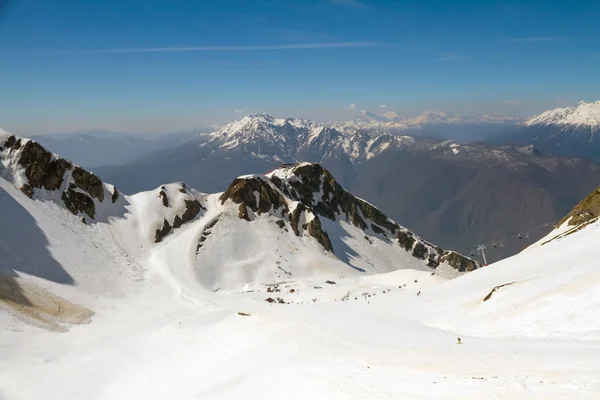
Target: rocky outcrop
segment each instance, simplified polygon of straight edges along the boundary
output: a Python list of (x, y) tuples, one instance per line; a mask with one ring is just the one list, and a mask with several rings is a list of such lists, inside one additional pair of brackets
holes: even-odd
[[(266, 178), (259, 176), (236, 178), (229, 187), (220, 197), (221, 203), (230, 200), (239, 205), (238, 217), (251, 222), (250, 211), (259, 215), (267, 213), (287, 219), (292, 230), (299, 237), (305, 231), (328, 251), (334, 251), (327, 233), (321, 228), (321, 222), (317, 215), (312, 215), (310, 222), (301, 225), (301, 221), (309, 214), (314, 214), (311, 208), (300, 202), (291, 212), (287, 201), (279, 189)], [(285, 221), (281, 219), (276, 222), (279, 227), (283, 229), (285, 225)]]
[(95, 204), (93, 200), (87, 195), (78, 190), (74, 184), (71, 184), (62, 194), (61, 198), (63, 201), (67, 209), (76, 215), (83, 213), (87, 214), (89, 218), (95, 219)]
[(24, 169), (28, 182), (27, 192), (34, 192), (29, 189), (43, 188), (47, 190), (57, 190), (62, 186), (65, 173), (72, 169), (72, 165), (67, 161), (59, 158), (55, 159), (52, 154), (46, 150), (40, 145), (32, 141), (27, 141), (25, 145), (20, 148), (21, 140), (17, 140), (15, 144), (11, 147), (11, 151), (20, 150), (21, 153), (18, 162)]
[(191, 200), (184, 200), (185, 205), (185, 209), (184, 213), (180, 216), (179, 215), (175, 216), (173, 227), (177, 229), (184, 224), (193, 220), (200, 212), (203, 207), (197, 199)]
[[(321, 216), (333, 220), (344, 219), (367, 233), (368, 230), (389, 240), (397, 239), (398, 245), (417, 259), (425, 261), (429, 267), (436, 268), (444, 262), (460, 272), (470, 271), (482, 266), (475, 261), (452, 251), (446, 251), (423, 240), (384, 215), (381, 211), (367, 202), (354, 196), (343, 188), (327, 170), (318, 164), (310, 163), (303, 163), (291, 168), (282, 169), (277, 173), (272, 174), (271, 181), (278, 189), (293, 200), (299, 201), (300, 205), (290, 214), (290, 224), (296, 233), (299, 216), (307, 208), (317, 216)], [(326, 232), (320, 233), (320, 221), (316, 219), (314, 237), (321, 237), (321, 244), (326, 248), (331, 245)]]
[(104, 200), (104, 186), (101, 180), (94, 174), (83, 169), (79, 167), (75, 167), (73, 171), (72, 176), (75, 181), (76, 186), (81, 189), (88, 193), (92, 198), (98, 199), (98, 201), (103, 202)]
[(472, 271), (476, 269), (481, 267), (481, 265), (475, 261), (455, 252), (446, 251), (439, 261), (447, 263), (452, 267), (460, 272), (465, 272)]
[(282, 195), (270, 185), (268, 181), (260, 177), (253, 177), (251, 178), (239, 178), (235, 179), (225, 192), (219, 198), (223, 205), (227, 200), (231, 200), (235, 203), (240, 205), (240, 217), (248, 220), (247, 212), (241, 212), (242, 208), (248, 207), (251, 210), (259, 215), (269, 212), (270, 210), (274, 211), (278, 210), (287, 214), (289, 210), (287, 203)]
[(164, 220), (161, 228), (156, 230), (155, 235), (155, 243), (161, 242), (163, 239), (165, 237), (171, 232), (172, 228), (168, 221), (166, 219)]
[(316, 217), (307, 224), (307, 228), (309, 235), (313, 237), (328, 251), (333, 252), (333, 247), (330, 240), (328, 235), (322, 228), (319, 218), (315, 216)]
[(188, 192), (185, 184), (181, 183), (174, 188), (175, 184), (161, 186), (158, 190), (158, 196), (163, 207), (170, 210), (165, 213), (165, 217), (160, 228), (156, 229), (154, 238), (156, 243), (160, 242), (169, 234), (183, 225), (195, 219), (200, 214), (201, 210), (205, 209), (197, 198), (192, 194)]
[[(34, 198), (37, 189), (43, 189), (49, 191), (57, 191), (62, 190), (60, 197), (64, 203), (65, 207), (75, 215), (84, 214), (93, 219), (96, 213), (96, 200), (101, 203), (105, 197), (105, 187), (102, 181), (96, 175), (53, 154), (34, 141), (10, 136), (1, 147), (0, 151), (7, 151), (6, 155), (15, 157), (17, 163), (22, 169), (27, 180), (19, 189), (30, 198)], [(112, 204), (119, 199), (119, 193), (115, 187), (111, 196)]]
[[(386, 235), (388, 234), (394, 235), (398, 228), (398, 224), (388, 218), (374, 206), (354, 196), (343, 188), (328, 171), (319, 164), (309, 163), (304, 163), (292, 169), (295, 179), (282, 180), (277, 175), (271, 176), (271, 181), (284, 193), (293, 199), (307, 205), (314, 213), (332, 220), (340, 216), (344, 217), (354, 225), (364, 230), (370, 227), (375, 233)], [(370, 225), (366, 224), (368, 219)]]

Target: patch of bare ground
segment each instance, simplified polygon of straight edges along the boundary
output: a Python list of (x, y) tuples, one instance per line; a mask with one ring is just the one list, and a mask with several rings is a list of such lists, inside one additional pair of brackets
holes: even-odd
[(0, 274), (0, 309), (8, 312), (20, 321), (48, 330), (56, 332), (66, 332), (70, 324), (88, 324), (95, 313), (89, 309), (71, 302), (43, 288), (15, 277)]

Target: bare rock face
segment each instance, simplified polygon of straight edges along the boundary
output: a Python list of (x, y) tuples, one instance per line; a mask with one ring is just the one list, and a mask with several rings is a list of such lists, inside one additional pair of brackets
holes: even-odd
[[(242, 212), (242, 206), (246, 207), (259, 214), (265, 213), (271, 210), (284, 210), (285, 214), (289, 212), (287, 203), (282, 195), (271, 187), (268, 182), (257, 177), (248, 179), (242, 178), (235, 179), (225, 192), (220, 196), (221, 204), (230, 199), (235, 203), (240, 205), (240, 214), (244, 214), (247, 218), (247, 213)], [(258, 203), (257, 198), (254, 193), (258, 193)]]
[[(302, 231), (307, 231), (309, 235), (316, 239), (327, 251), (333, 251), (333, 249), (327, 233), (322, 230), (320, 221), (317, 215), (308, 223), (300, 226), (301, 216), (313, 211), (304, 204), (300, 203), (290, 212), (288, 204), (281, 192), (267, 180), (261, 177), (253, 177), (249, 178), (236, 178), (229, 187), (220, 197), (222, 204), (229, 199), (240, 206), (238, 216), (242, 219), (249, 221), (251, 220), (248, 210), (260, 215), (264, 213), (271, 213), (280, 217), (287, 217), (289, 223), (296, 236), (301, 236)], [(280, 228), (284, 227), (285, 223), (282, 219), (276, 222)]]
[[(51, 191), (63, 190), (61, 197), (67, 209), (76, 215), (82, 213), (93, 219), (96, 212), (96, 206), (94, 200), (104, 202), (104, 184), (96, 175), (53, 154), (34, 141), (20, 139), (11, 135), (5, 142), (0, 150), (7, 150), (11, 153), (18, 152), (18, 163), (23, 169), (28, 182), (19, 189), (30, 198), (34, 197), (36, 188)], [(112, 195), (112, 203), (116, 202), (120, 194), (115, 188)], [(70, 170), (72, 181), (65, 189), (65, 180)]]
[(87, 195), (78, 191), (76, 186), (72, 184), (62, 194), (61, 198), (69, 211), (76, 215), (80, 213), (84, 213), (88, 215), (92, 220), (95, 216), (95, 204), (93, 200)]
[[(36, 142), (28, 141), (21, 149), (21, 155), (18, 162), (25, 170), (25, 174), (31, 188), (43, 188), (49, 190), (58, 190), (62, 185), (65, 173), (72, 168), (72, 164), (63, 159), (53, 159), (53, 155)], [(20, 147), (20, 139), (11, 147), (14, 151)]]
[(172, 228), (168, 221), (165, 219), (161, 228), (156, 230), (155, 235), (155, 243), (159, 242), (171, 232)]
[(328, 234), (324, 231), (323, 231), (321, 226), (321, 222), (319, 218), (315, 216), (313, 220), (308, 223), (308, 233), (313, 237), (328, 251), (333, 252), (333, 247), (329, 238)]
[(454, 268), (460, 272), (465, 272), (472, 271), (476, 269), (481, 267), (481, 265), (475, 261), (459, 254), (454, 252), (446, 252), (442, 258), (441, 257), (441, 262), (446, 262)]
[[(183, 225), (195, 219), (204, 208), (198, 199), (188, 192), (186, 186), (182, 183), (176, 192), (184, 194), (183, 199), (169, 198), (169, 192), (165, 186), (161, 186), (158, 195), (164, 208), (168, 208), (177, 207), (177, 214), (169, 216), (169, 220), (164, 219), (161, 228), (157, 229), (155, 233), (155, 242), (157, 243), (161, 241), (169, 234)], [(182, 200), (184, 205), (182, 212), (179, 208)]]
[(185, 205), (185, 209), (184, 213), (180, 216), (178, 215), (175, 217), (173, 227), (176, 229), (180, 227), (184, 224), (193, 220), (200, 212), (203, 207), (197, 199), (191, 200), (184, 200)]
[(83, 169), (79, 167), (75, 167), (73, 171), (72, 176), (75, 181), (76, 186), (85, 191), (93, 198), (97, 199), (101, 202), (105, 201), (104, 200), (104, 187), (102, 181), (94, 174)]
[[(364, 230), (368, 228), (365, 218), (370, 220), (372, 229), (377, 233), (384, 233), (384, 228), (394, 234), (398, 228), (397, 224), (388, 218), (375, 207), (345, 191), (330, 173), (319, 164), (307, 163), (294, 168), (294, 175), (300, 179), (283, 181), (275, 176), (271, 177), (272, 182), (281, 190), (293, 199), (301, 202), (309, 207), (317, 214), (334, 221), (337, 216), (343, 215), (354, 225)], [(322, 193), (321, 197), (315, 200), (315, 193)]]

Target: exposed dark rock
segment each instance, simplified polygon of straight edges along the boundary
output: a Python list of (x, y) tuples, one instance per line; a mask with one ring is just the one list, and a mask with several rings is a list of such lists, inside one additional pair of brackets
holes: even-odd
[(411, 234), (403, 231), (399, 231), (398, 234), (398, 241), (401, 246), (402, 247), (407, 251), (412, 251), (413, 246), (416, 240)]
[(181, 218), (183, 223), (186, 223), (192, 220), (199, 214), (200, 210), (205, 208), (201, 205), (201, 203), (196, 199), (192, 200), (184, 200), (185, 206), (186, 204), (186, 209)]
[(372, 229), (374, 233), (379, 234), (386, 236), (386, 234), (384, 230), (379, 227), (379, 226), (375, 224), (371, 224), (371, 229)]
[(482, 266), (480, 264), (473, 260), (459, 254), (455, 252), (447, 252), (440, 260), (441, 263), (446, 262), (454, 268), (461, 272), (472, 271)]
[(427, 249), (423, 244), (419, 243), (418, 243), (414, 246), (412, 254), (417, 258), (424, 260), (427, 253)]
[[(71, 169), (72, 165), (67, 160), (59, 159), (53, 160), (53, 155), (36, 142), (29, 141), (21, 149), (21, 155), (18, 162), (25, 170), (25, 174), (32, 189), (35, 188), (44, 188), (48, 190), (57, 190), (62, 186), (65, 172)], [(20, 145), (20, 140), (14, 143), (13, 148)]]
[(296, 236), (300, 236), (299, 224), (300, 216), (308, 209), (301, 203), (297, 205), (297, 206), (291, 214), (289, 214), (289, 219), (292, 229), (296, 235)]
[(327, 233), (322, 230), (320, 219), (316, 215), (313, 220), (312, 219), (308, 225), (308, 231), (309, 235), (316, 239), (327, 251), (333, 252), (333, 248), (331, 242)]
[(248, 210), (246, 205), (244, 204), (246, 203), (240, 203), (239, 207), (238, 216), (241, 219), (243, 219), (247, 221), (250, 221), (250, 218), (248, 214)]
[(278, 227), (282, 229), (285, 227), (285, 222), (283, 220), (279, 220), (275, 222)]
[(172, 228), (168, 221), (165, 219), (161, 228), (162, 229), (157, 229), (155, 233), (155, 243), (159, 242), (171, 232)]
[(434, 269), (438, 267), (439, 266), (439, 262), (438, 260), (431, 256), (428, 259), (427, 266)]
[(332, 285), (337, 283), (335, 282), (330, 280), (327, 280), (325, 283)]
[(20, 191), (26, 195), (30, 198), (34, 197), (33, 196), (33, 188), (28, 184), (23, 184), (25, 185), (21, 186)]
[(159, 197), (161, 198), (163, 206), (166, 207), (170, 207), (170, 206), (167, 194), (166, 193), (164, 190), (166, 188), (162, 187), (161, 186), (161, 190), (159, 193)]
[(267, 302), (271, 303), (275, 303), (276, 301), (276, 300), (270, 297), (264, 300), (268, 301)]
[(3, 145), (0, 145), (0, 151), (1, 151), (8, 148), (11, 148), (16, 145), (17, 139), (14, 135), (10, 135), (6, 140)]
[(111, 197), (113, 205), (116, 201), (117, 201), (119, 197), (119, 193), (117, 189), (115, 188), (113, 189), (112, 198)]
[[(260, 214), (265, 213), (272, 209), (275, 210), (283, 209), (286, 214), (289, 210), (286, 202), (282, 195), (269, 184), (270, 183), (258, 177), (249, 179), (239, 178), (235, 179), (226, 191), (221, 195), (220, 200), (223, 205), (226, 200), (231, 199), (234, 203), (248, 206), (251, 210)], [(254, 193), (258, 193), (258, 204), (257, 197)]]
[(85, 194), (80, 192), (74, 184), (71, 184), (68, 189), (63, 192), (61, 198), (69, 211), (76, 215), (80, 213), (84, 213), (88, 215), (91, 219), (95, 219), (95, 204), (92, 198)]
[(83, 169), (79, 167), (75, 167), (73, 171), (72, 176), (77, 186), (87, 192), (93, 198), (97, 198), (101, 203), (104, 199), (104, 187), (102, 181), (94, 174)]

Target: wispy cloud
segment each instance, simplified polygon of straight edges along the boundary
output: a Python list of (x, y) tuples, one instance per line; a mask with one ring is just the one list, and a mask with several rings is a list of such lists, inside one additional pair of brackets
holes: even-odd
[(357, 106), (356, 105), (355, 103), (351, 103), (347, 108), (350, 110), (355, 110)]
[(329, 0), (329, 2), (335, 4), (343, 6), (353, 7), (362, 8), (360, 7), (365, 7), (365, 3), (362, 2), (358, 0)]
[(239, 114), (245, 112), (241, 109), (236, 109), (235, 108), (234, 113)]
[(544, 42), (555, 41), (560, 40), (565, 38), (563, 37), (557, 37), (543, 36), (541, 37), (530, 37), (516, 38), (507, 40), (507, 42), (512, 43), (529, 43)]
[(383, 104), (378, 107), (382, 108), (386, 108), (388, 106), (384, 104)]
[(23, 52), (46, 53), (150, 53), (173, 52), (208, 52), (231, 51), (274, 51), (291, 50), (314, 49), (347, 48), (381, 47), (386, 45), (386, 43), (369, 41), (355, 41), (351, 42), (337, 42), (315, 43), (299, 43), (271, 45), (243, 46), (195, 46), (185, 47), (181, 46), (165, 47), (148, 47), (126, 48), (90, 49), (71, 49), (64, 50), (60, 49), (36, 50), (23, 50)]
[(519, 101), (515, 100), (505, 100), (504, 103), (506, 105), (516, 106), (520, 104)]

